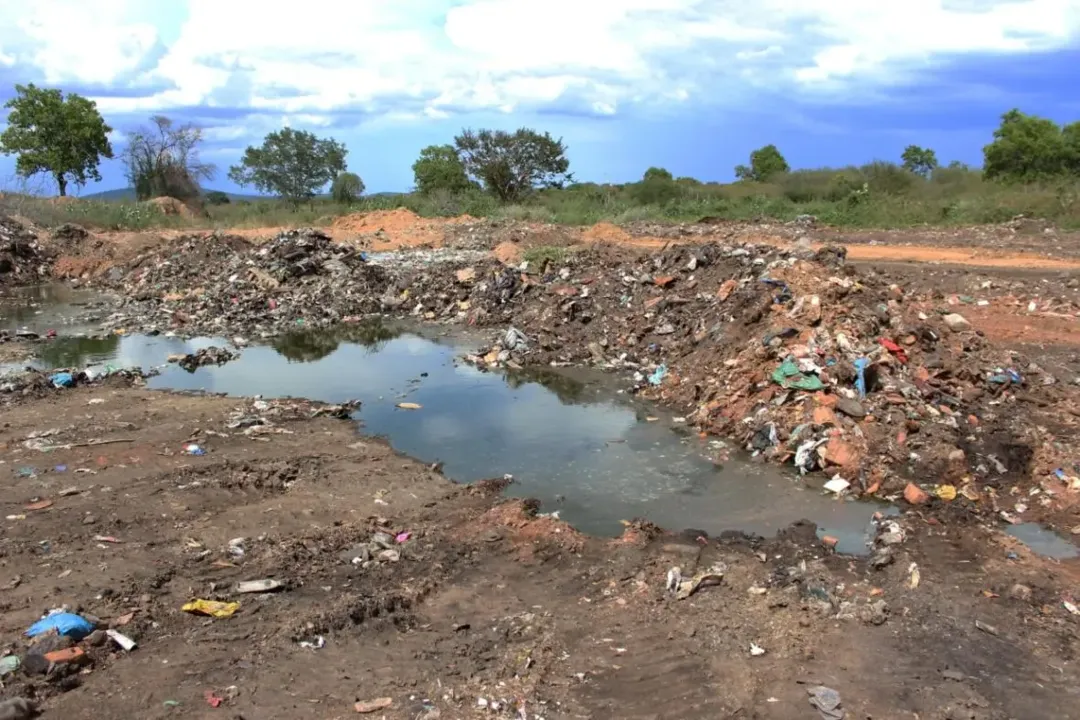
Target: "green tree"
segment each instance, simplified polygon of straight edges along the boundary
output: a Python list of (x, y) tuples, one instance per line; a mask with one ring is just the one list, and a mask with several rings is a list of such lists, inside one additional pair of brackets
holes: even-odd
[(450, 145), (432, 145), (422, 149), (418, 158), (412, 166), (416, 191), (427, 196), (436, 191), (442, 191), (455, 194), (478, 188), (479, 184), (469, 179), (465, 166), (454, 147)]
[(213, 190), (205, 192), (204, 200), (207, 205), (211, 205), (218, 206), (232, 203), (229, 197), (225, 192), (218, 190)]
[(662, 205), (678, 199), (682, 195), (683, 189), (674, 179), (671, 173), (665, 169), (651, 166), (644, 174), (642, 180), (633, 186), (631, 193), (635, 200), (642, 204), (653, 204)]
[(787, 162), (775, 145), (770, 144), (751, 152), (750, 157), (750, 166), (738, 165), (735, 169), (736, 177), (740, 180), (748, 180), (758, 182), (766, 182), (776, 176), (790, 172), (790, 168)]
[(247, 147), (239, 165), (231, 166), (228, 177), (241, 186), (252, 185), (261, 191), (275, 194), (296, 205), (313, 197), (339, 174), (345, 171), (347, 150), (344, 145), (333, 139), (321, 139), (309, 132), (286, 127), (279, 131), (268, 133), (261, 147)]
[(108, 135), (112, 130), (104, 121), (94, 102), (74, 93), (64, 96), (61, 90), (40, 88), (30, 85), (15, 85), (16, 96), (4, 103), (9, 112), (7, 119), (8, 126), (0, 136), (0, 151), (7, 155), (17, 154), (16, 172), (20, 177), (28, 178), (39, 173), (47, 173), (57, 182), (59, 196), (65, 196), (69, 181), (82, 187), (90, 178), (98, 182), (101, 178), (98, 168), (101, 158), (112, 158), (113, 154)]
[(201, 196), (200, 181), (213, 179), (217, 169), (213, 164), (202, 162), (199, 157), (199, 147), (203, 138), (202, 129), (191, 123), (177, 125), (169, 118), (162, 116), (152, 116), (148, 126), (128, 132), (127, 145), (121, 154), (129, 184), (134, 188), (138, 201), (164, 196), (177, 198), (185, 202), (196, 201)]
[(917, 175), (927, 178), (931, 176), (934, 170), (938, 167), (938, 163), (935, 152), (931, 149), (914, 145), (910, 145), (906, 147), (901, 156), (903, 168)]
[(341, 172), (334, 180), (331, 186), (331, 195), (335, 202), (347, 205), (351, 205), (358, 200), (365, 190), (365, 186), (362, 180), (357, 174), (349, 172)]
[(1080, 175), (1080, 121), (1078, 121), (1062, 127), (1062, 137), (1065, 148), (1067, 169), (1070, 174), (1076, 175)]
[(561, 188), (564, 183), (572, 182), (565, 145), (561, 139), (556, 140), (548, 133), (542, 133), (522, 127), (513, 133), (499, 130), (464, 130), (455, 139), (455, 149), (469, 176), (480, 182), (485, 189), (504, 201), (517, 201), (537, 188)]
[(1042, 180), (1058, 177), (1070, 172), (1071, 166), (1069, 147), (1078, 131), (1070, 128), (1064, 130), (1049, 119), (1023, 113), (1014, 108), (1003, 115), (1000, 126), (994, 131), (994, 140), (983, 148), (984, 158), (983, 171), (986, 178), (1010, 182)]

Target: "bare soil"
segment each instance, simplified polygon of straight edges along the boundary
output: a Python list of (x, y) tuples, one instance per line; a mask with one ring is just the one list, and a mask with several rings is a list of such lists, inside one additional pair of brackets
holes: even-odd
[[(15, 404), (4, 412), (2, 461), (9, 470), (3, 540), (3, 634), (12, 650), (25, 651), (21, 633), (45, 611), (65, 604), (123, 632), (139, 644), (132, 652), (86, 640), (87, 665), (6, 680), (5, 694), (36, 698), (48, 717), (112, 719), (133, 717), (340, 718), (356, 716), (355, 702), (389, 697), (391, 704), (373, 717), (717, 718), (814, 718), (806, 687), (821, 683), (840, 691), (849, 718), (1060, 718), (1072, 716), (1079, 680), (1075, 666), (1077, 619), (1061, 610), (1061, 588), (1076, 584), (1076, 566), (1051, 564), (1023, 552), (1007, 562), (1009, 548), (979, 526), (927, 525), (917, 512), (901, 520), (920, 540), (903, 545), (895, 562), (879, 572), (821, 548), (809, 527), (795, 525), (774, 542), (668, 534), (635, 524), (616, 542), (583, 537), (552, 518), (536, 516), (528, 502), (500, 500), (496, 483), (459, 486), (374, 440), (358, 437), (352, 423), (311, 415), (308, 403), (275, 403), (262, 413), (281, 431), (251, 438), (227, 427), (234, 411), (253, 413), (251, 401), (159, 393), (133, 388), (85, 388)], [(348, 561), (350, 547), (380, 531), (411, 534), (399, 546), (400, 560), (363, 568)], [(680, 566), (685, 573), (725, 563), (724, 581), (678, 601), (663, 589), (669, 567)], [(191, 598), (241, 601), (232, 618), (204, 618), (179, 610)], [(49, 444), (117, 440), (121, 442), (43, 452), (23, 446), (29, 434), (55, 428)], [(287, 588), (263, 595), (238, 595), (234, 583), (263, 578), (282, 580)], [(844, 620), (822, 598), (852, 603)], [(202, 458), (182, 454), (189, 440), (206, 448)], [(243, 556), (228, 551), (233, 538), (242, 538)], [(912, 588), (911, 562), (922, 568), (919, 584)], [(323, 636), (321, 650), (300, 646)], [(751, 642), (766, 652), (751, 657)], [(867, 609), (881, 599), (887, 609)]]

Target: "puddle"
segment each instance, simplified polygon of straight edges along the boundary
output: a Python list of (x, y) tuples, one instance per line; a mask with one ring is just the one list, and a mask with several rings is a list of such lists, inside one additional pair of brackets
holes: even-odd
[(106, 296), (97, 292), (72, 288), (63, 284), (51, 283), (42, 285), (6, 289), (0, 295), (0, 330), (17, 331), (28, 331), (43, 335), (50, 329), (65, 334), (93, 332), (102, 316), (108, 313)]
[[(61, 337), (41, 345), (34, 364), (46, 368), (100, 366), (162, 368), (162, 374), (148, 380), (151, 388), (223, 392), (240, 396), (302, 397), (329, 402), (359, 399), (364, 403), (356, 416), (365, 433), (386, 437), (397, 450), (426, 462), (442, 462), (445, 476), (464, 482), (510, 474), (516, 478), (508, 493), (542, 500), (544, 512), (559, 511), (561, 517), (587, 533), (614, 536), (622, 532), (622, 521), (641, 516), (668, 529), (696, 528), (714, 535), (726, 529), (769, 535), (803, 517), (818, 523), (819, 533), (837, 536), (841, 553), (864, 553), (875, 504), (839, 500), (803, 487), (801, 481), (773, 466), (735, 458), (719, 466), (704, 457), (711, 447), (657, 409), (617, 393), (609, 375), (577, 372), (571, 375), (549, 371), (522, 373), (483, 372), (456, 359), (464, 352), (477, 349), (465, 340), (436, 340), (378, 325), (357, 325), (330, 332), (298, 332), (281, 337), (269, 345), (245, 348), (239, 360), (189, 373), (175, 365), (163, 365), (170, 354), (185, 354), (226, 340), (206, 338), (184, 339), (155, 336)], [(8, 316), (9, 306), (0, 306), (4, 322), (27, 324), (27, 315)], [(405, 401), (422, 405), (420, 410), (401, 410), (395, 405)]]
[(1009, 526), (1004, 531), (1026, 545), (1034, 553), (1053, 559), (1069, 559), (1080, 557), (1080, 549), (1076, 545), (1052, 531), (1036, 523), (1023, 523)]

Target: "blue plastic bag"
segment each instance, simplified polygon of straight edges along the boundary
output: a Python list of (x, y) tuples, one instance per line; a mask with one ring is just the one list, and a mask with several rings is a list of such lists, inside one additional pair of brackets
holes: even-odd
[(73, 374), (66, 372), (59, 372), (50, 376), (50, 381), (54, 387), (61, 388), (71, 387), (75, 385)]
[(94, 630), (95, 625), (78, 614), (62, 612), (50, 615), (34, 623), (26, 632), (26, 636), (33, 637), (46, 633), (55, 629), (60, 635), (68, 636), (77, 641), (82, 639)]

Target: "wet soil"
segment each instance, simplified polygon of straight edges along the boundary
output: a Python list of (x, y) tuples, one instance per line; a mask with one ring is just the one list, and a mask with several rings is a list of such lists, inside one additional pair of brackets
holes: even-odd
[[(495, 484), (457, 485), (375, 440), (358, 437), (351, 422), (311, 415), (310, 403), (271, 403), (262, 410), (281, 432), (252, 437), (228, 426), (237, 413), (253, 412), (252, 401), (178, 395), (132, 388), (63, 390), (7, 409), (2, 432), (4, 468), (34, 468), (35, 475), (12, 471), (4, 496), (9, 516), (1, 543), (5, 582), (3, 634), (14, 649), (25, 645), (18, 637), (45, 610), (65, 604), (123, 632), (139, 644), (132, 652), (83, 640), (90, 662), (80, 669), (6, 679), (5, 694), (36, 698), (49, 717), (87, 718), (176, 717), (341, 718), (355, 716), (355, 702), (391, 698), (377, 717), (814, 718), (805, 688), (822, 683), (839, 691), (849, 717), (974, 718), (1058, 718), (1070, 716), (1080, 684), (1075, 665), (1077, 620), (1061, 609), (1059, 586), (1077, 580), (1073, 570), (1001, 546), (978, 527), (927, 526), (916, 512), (901, 521), (924, 536), (880, 572), (822, 549), (809, 528), (795, 526), (776, 541), (665, 535), (638, 525), (613, 542), (585, 537), (558, 521), (536, 515), (527, 502), (500, 499)], [(684, 572), (725, 564), (724, 581), (678, 601), (663, 589), (669, 567)], [(353, 547), (381, 531), (411, 535), (397, 546), (401, 559), (363, 568), (349, 561)], [(230, 618), (203, 618), (179, 610), (191, 598), (240, 600), (240, 609)], [(29, 434), (59, 426), (49, 443), (119, 442), (43, 452), (23, 446)], [(234, 583), (263, 578), (282, 580), (286, 589), (266, 595), (237, 595)], [(190, 440), (207, 450), (201, 457), (182, 454)], [(923, 570), (916, 588), (910, 578), (913, 561)], [(766, 652), (752, 657), (751, 642)]]

